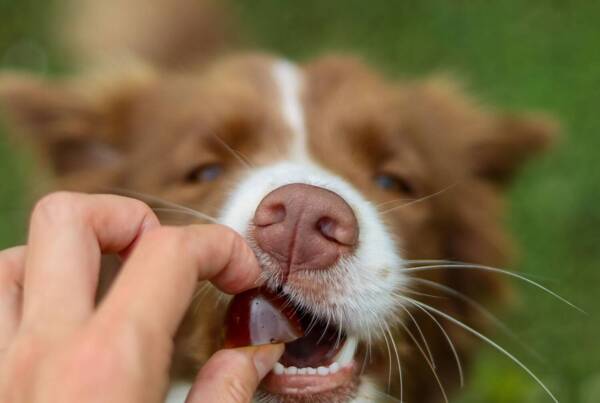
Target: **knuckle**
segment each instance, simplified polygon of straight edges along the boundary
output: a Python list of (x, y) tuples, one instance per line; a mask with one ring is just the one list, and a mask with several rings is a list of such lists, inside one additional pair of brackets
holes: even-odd
[(165, 226), (154, 229), (142, 238), (141, 244), (151, 250), (160, 250), (170, 254), (177, 254), (185, 243), (189, 235), (183, 228), (179, 228)]
[(0, 290), (1, 290), (7, 287), (11, 288), (20, 284), (21, 272), (22, 272), (19, 254), (23, 251), (16, 248), (9, 249), (0, 252)]
[(20, 293), (21, 291), (21, 287), (17, 279), (9, 274), (3, 273), (4, 269), (0, 267), (0, 297), (3, 304), (6, 304), (6, 307), (11, 307), (15, 310), (19, 304)]
[(229, 245), (231, 250), (232, 251), (242, 256), (243, 254), (251, 252), (251, 251), (247, 243), (244, 239), (239, 233), (232, 229), (228, 227), (222, 227), (222, 237), (227, 240), (227, 245)]
[(130, 209), (137, 212), (141, 213), (140, 215), (147, 217), (150, 216), (155, 216), (155, 214), (151, 207), (148, 204), (141, 200), (133, 198), (123, 198), (122, 196), (118, 196), (110, 195), (110, 197), (116, 202), (121, 202), (125, 201)]
[(3, 290), (9, 289), (16, 285), (16, 281), (13, 276), (11, 266), (1, 262), (0, 263), (0, 293)]
[(198, 238), (206, 241), (203, 247), (207, 250), (206, 254), (210, 256), (214, 256), (214, 254), (219, 254), (229, 249), (234, 250), (239, 247), (244, 242), (241, 236), (236, 231), (229, 227), (218, 224), (211, 224), (207, 225), (192, 225), (185, 228), (189, 235), (190, 244), (190, 247), (197, 247)]
[(33, 210), (31, 219), (33, 223), (40, 221), (45, 222), (60, 222), (68, 220), (81, 213), (81, 206), (82, 204), (81, 195), (73, 192), (60, 191), (48, 194), (39, 200), (36, 204)]
[(235, 238), (239, 238), (240, 237), (238, 233), (236, 231), (229, 227), (224, 225), (216, 224), (211, 224), (204, 227), (210, 230), (210, 231), (214, 231), (219, 233), (220, 236), (230, 241), (235, 240)]
[(24, 336), (15, 341), (11, 348), (7, 364), (8, 371), (17, 379), (25, 379), (33, 374), (35, 370), (38, 366), (44, 354), (45, 347), (41, 341), (34, 337), (30, 336)]
[(254, 392), (252, 388), (237, 377), (232, 376), (228, 376), (226, 380), (225, 389), (225, 394), (229, 397), (229, 401), (236, 403), (248, 403), (251, 399)]
[(96, 385), (109, 385), (111, 380), (120, 375), (124, 375), (126, 371), (123, 364), (124, 359), (115, 348), (111, 348), (111, 344), (93, 337), (79, 342), (66, 354), (65, 365), (62, 372), (68, 378), (74, 376), (83, 384)]
[(222, 385), (224, 394), (228, 397), (228, 401), (239, 403), (250, 401), (254, 393), (255, 385), (252, 381), (251, 375), (241, 376), (240, 372), (247, 368), (254, 368), (251, 358), (244, 354), (231, 350), (221, 350), (214, 354), (211, 360), (215, 368), (231, 368), (232, 370), (227, 372), (223, 371)]
[(253, 257), (253, 254), (248, 244), (244, 238), (238, 233), (232, 230), (230, 230), (231, 235), (231, 240), (232, 250), (237, 251), (241, 254), (245, 254), (250, 253)]

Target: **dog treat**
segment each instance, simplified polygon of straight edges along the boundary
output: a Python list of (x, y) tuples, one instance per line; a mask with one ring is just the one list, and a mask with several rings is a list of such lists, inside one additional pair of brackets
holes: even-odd
[(304, 330), (294, 307), (282, 297), (262, 288), (248, 290), (235, 296), (232, 300), (226, 313), (225, 324), (225, 335), (224, 348), (233, 348), (254, 345), (282, 343), (288, 343), (304, 336)]

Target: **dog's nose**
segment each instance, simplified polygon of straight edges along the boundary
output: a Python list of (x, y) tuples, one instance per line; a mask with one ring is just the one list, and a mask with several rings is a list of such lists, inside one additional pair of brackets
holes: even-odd
[(351, 252), (357, 243), (359, 230), (357, 220), (351, 208), (342, 197), (331, 191), (317, 186), (296, 183), (283, 186), (269, 193), (260, 203), (255, 212), (254, 220), (255, 228), (255, 239), (259, 247), (277, 260), (285, 274), (297, 270), (317, 270), (330, 268), (342, 255)]

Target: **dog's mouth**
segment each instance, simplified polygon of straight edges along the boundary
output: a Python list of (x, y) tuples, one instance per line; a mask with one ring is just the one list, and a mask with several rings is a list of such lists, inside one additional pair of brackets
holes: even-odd
[(333, 390), (348, 383), (353, 379), (354, 371), (354, 360), (357, 344), (357, 339), (346, 335), (340, 328), (323, 320), (317, 319), (308, 313), (303, 312), (300, 319), (307, 330), (304, 336), (292, 342), (286, 344), (284, 353), (280, 360), (262, 383), (262, 387), (270, 393), (282, 395), (308, 395), (317, 394)]
[(260, 344), (278, 342), (285, 342), (285, 349), (283, 355), (263, 381), (261, 389), (272, 394), (283, 395), (310, 396), (330, 391), (345, 385), (350, 386), (354, 376), (354, 358), (357, 347), (357, 338), (349, 336), (332, 321), (320, 318), (304, 307), (298, 306), (287, 296), (280, 292), (274, 293), (266, 289), (251, 289), (235, 296), (229, 305), (225, 318), (225, 347), (237, 347), (250, 344)]

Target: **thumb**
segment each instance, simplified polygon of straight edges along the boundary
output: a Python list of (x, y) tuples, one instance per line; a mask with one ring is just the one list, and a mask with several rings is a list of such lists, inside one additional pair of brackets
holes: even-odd
[(242, 348), (221, 350), (214, 354), (201, 369), (187, 398), (186, 403), (214, 402), (233, 403), (245, 403), (250, 402), (260, 382), (272, 368), (283, 353), (284, 344), (276, 344)]

